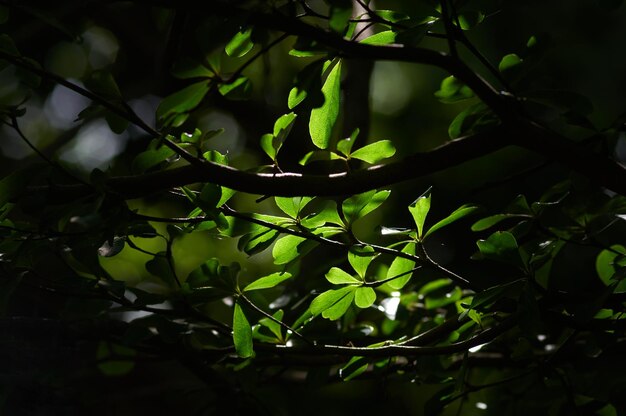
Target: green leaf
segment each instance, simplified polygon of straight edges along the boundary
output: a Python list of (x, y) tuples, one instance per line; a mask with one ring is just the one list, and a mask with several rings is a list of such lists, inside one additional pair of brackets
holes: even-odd
[(275, 230), (263, 228), (262, 230), (247, 234), (241, 237), (238, 243), (238, 248), (251, 256), (264, 250), (270, 246), (278, 237), (280, 233)]
[(435, 92), (435, 96), (441, 101), (445, 103), (452, 103), (470, 98), (474, 96), (473, 91), (461, 81), (453, 76), (449, 76), (443, 80), (439, 90)]
[(348, 254), (348, 258), (349, 262), (353, 268), (362, 279), (365, 278), (367, 269), (369, 265), (372, 261), (376, 255), (373, 248), (369, 246), (361, 247), (354, 247), (350, 250)]
[(487, 240), (479, 240), (477, 244), (481, 254), (487, 258), (518, 264), (520, 259), (519, 255), (517, 242), (514, 236), (510, 232), (502, 231), (498, 231), (489, 236)]
[(363, 217), (383, 204), (391, 192), (387, 190), (377, 192), (373, 190), (364, 193), (355, 195), (345, 200), (342, 204), (342, 211), (346, 220), (348, 225), (352, 224), (358, 219)]
[(274, 146), (274, 141), (275, 137), (273, 135), (268, 133), (261, 136), (260, 145), (263, 151), (269, 156), (272, 161), (276, 161), (277, 150)]
[(325, 276), (328, 281), (333, 284), (361, 284), (362, 282), (338, 267), (332, 267), (326, 274)]
[(354, 143), (361, 129), (356, 128), (349, 137), (341, 140), (337, 144), (337, 151), (341, 153), (347, 157), (349, 156)]
[(466, 11), (462, 13), (458, 16), (459, 23), (462, 30), (467, 30), (471, 29), (479, 24), (483, 21), (485, 17), (484, 13), (479, 11), (471, 10), (470, 11)]
[(375, 13), (384, 20), (388, 22), (396, 23), (401, 21), (404, 20), (409, 20), (410, 18), (411, 17), (403, 13), (392, 10), (375, 10)]
[[(626, 270), (626, 258), (623, 256), (626, 255), (626, 248), (622, 245), (612, 245), (609, 250), (606, 249), (601, 251), (597, 256), (595, 265), (598, 275), (604, 284), (608, 286), (615, 283), (615, 277), (619, 270)], [(626, 292), (626, 280), (622, 279), (618, 284), (614, 291), (617, 293), (622, 293)], [(624, 254), (619, 256), (616, 252)]]
[(252, 29), (250, 28), (243, 31), (238, 32), (229, 42), (226, 46), (225, 50), (228, 56), (235, 57), (242, 57), (245, 55), (253, 48), (254, 44), (251, 40)]
[(349, 381), (355, 378), (367, 370), (369, 363), (364, 357), (356, 356), (351, 358), (347, 364), (339, 370), (339, 374), (343, 381)]
[(418, 234), (418, 238), (422, 239), (424, 224), (428, 213), (430, 209), (431, 199), (431, 190), (429, 189), (423, 194), (409, 206), (409, 210), (413, 218), (417, 228)]
[(276, 157), (286, 138), (291, 130), (297, 116), (294, 112), (286, 114), (278, 118), (274, 125), (273, 134), (266, 134), (261, 137), (261, 147), (271, 159), (275, 161)]
[(522, 59), (516, 54), (512, 53), (504, 56), (500, 62), (498, 68), (500, 72), (504, 73), (513, 69), (518, 66), (522, 64)]
[(455, 117), (449, 126), (448, 130), (449, 138), (454, 139), (466, 135), (485, 131), (492, 127), (500, 122), (498, 118), (488, 106), (481, 102), (470, 106)]
[(322, 91), (324, 98), (324, 102), (321, 107), (315, 108), (311, 111), (309, 126), (309, 131), (313, 142), (319, 149), (325, 149), (329, 146), (333, 127), (339, 114), (340, 92), (341, 70), (341, 60), (338, 60), (334, 67), (330, 71), (327, 78), (322, 87)]
[(291, 217), (291, 218), (296, 219), (299, 215), (301, 211), (313, 198), (311, 197), (275, 197), (275, 201), (277, 205), (283, 212)]
[(241, 76), (232, 82), (220, 84), (218, 90), (221, 95), (233, 100), (243, 100), (248, 99), (250, 95), (252, 90), (252, 86), (250, 81), (246, 76)]
[(360, 41), (360, 43), (364, 44), (375, 45), (386, 45), (395, 43), (397, 33), (391, 30), (386, 30), (388, 31), (383, 31), (370, 36)]
[(393, 144), (390, 140), (382, 140), (377, 142), (367, 145), (351, 153), (350, 157), (356, 159), (362, 160), (368, 163), (373, 164), (377, 163), (384, 159), (392, 157), (395, 154), (396, 150)]
[(272, 254), (274, 259), (274, 264), (280, 265), (288, 263), (306, 254), (315, 247), (317, 243), (302, 237), (291, 235), (287, 235), (277, 240), (272, 250)]
[[(337, 289), (332, 289), (322, 293), (315, 298), (312, 302), (310, 306), (310, 310), (313, 315), (318, 315), (334, 305), (345, 297), (350, 293), (354, 293), (355, 286), (347, 286)], [(349, 300), (352, 301), (352, 298)]]
[(332, 30), (340, 34), (343, 34), (348, 23), (352, 15), (352, 2), (349, 0), (329, 0), (330, 7), (329, 14), (329, 25)]
[(239, 303), (235, 303), (233, 317), (233, 340), (236, 352), (242, 358), (248, 358), (254, 356), (252, 334), (252, 329)]
[(157, 110), (157, 119), (163, 122), (170, 118), (172, 115), (189, 112), (197, 107), (202, 101), (210, 89), (210, 83), (207, 81), (202, 81), (188, 86), (174, 93), (162, 100)]
[[(404, 275), (388, 282), (387, 285), (393, 289), (398, 290), (404, 287), (408, 282), (412, 276), (412, 273), (408, 273), (415, 267), (415, 262), (406, 258), (396, 257), (391, 264), (387, 272), (387, 278), (391, 278), (397, 276)], [(416, 247), (416, 243), (407, 243), (401, 251), (404, 253), (415, 255)]]
[[(273, 320), (266, 317), (259, 320), (259, 324), (264, 326), (270, 330), (274, 334), (278, 340), (283, 340), (282, 329), (281, 325)], [(284, 314), (283, 310), (280, 309), (271, 316), (278, 321), (282, 321)]]
[(442, 228), (470, 214), (476, 211), (479, 208), (475, 206), (470, 206), (464, 205), (453, 212), (447, 217), (441, 220), (435, 224), (428, 230), (424, 236), (424, 238), (428, 237), (429, 235)]
[(296, 76), (294, 86), (290, 91), (288, 98), (288, 108), (292, 109), (301, 103), (306, 99), (311, 102), (312, 107), (318, 107), (322, 105), (324, 101), (324, 97), (321, 91), (322, 86), (321, 77), (324, 67), (324, 60), (318, 60), (304, 67)]
[(511, 214), (496, 214), (482, 219), (476, 222), (471, 226), (471, 230), (477, 232), (486, 230), (490, 228), (507, 219), (512, 218), (520, 217), (519, 215)]
[(347, 286), (348, 291), (345, 296), (338, 301), (330, 307), (322, 312), (322, 317), (332, 320), (336, 320), (345, 314), (352, 303), (354, 299), (356, 287), (354, 286)]
[(362, 309), (370, 307), (374, 303), (376, 299), (376, 295), (374, 289), (370, 287), (360, 287), (356, 289), (355, 294), (354, 301), (357, 306)]
[(245, 287), (242, 291), (250, 291), (264, 289), (272, 288), (284, 281), (292, 277), (291, 273), (287, 272), (277, 272), (256, 280)]

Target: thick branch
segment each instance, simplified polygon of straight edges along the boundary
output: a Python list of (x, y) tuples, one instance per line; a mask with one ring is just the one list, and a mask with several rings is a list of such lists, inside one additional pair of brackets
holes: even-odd
[[(279, 173), (275, 174), (246, 172), (226, 166), (208, 162), (200, 166), (188, 166), (135, 176), (125, 176), (113, 177), (106, 181), (107, 188), (112, 192), (126, 199), (132, 199), (148, 196), (157, 192), (188, 184), (200, 182), (209, 182), (225, 186), (243, 192), (280, 196), (301, 196), (305, 195), (324, 196), (334, 196), (349, 195), (387, 186), (426, 175), (449, 168), (500, 149), (508, 144), (503, 128), (496, 128), (490, 131), (452, 141), (428, 152), (415, 154), (395, 163), (375, 166), (354, 172), (325, 175), (314, 175), (295, 173)], [(51, 192), (51, 196), (62, 200), (88, 194), (91, 189), (80, 185), (46, 188)]]

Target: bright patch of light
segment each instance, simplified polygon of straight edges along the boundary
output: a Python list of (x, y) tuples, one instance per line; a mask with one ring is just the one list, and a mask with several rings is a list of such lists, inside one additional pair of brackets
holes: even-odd
[(546, 344), (544, 348), (546, 352), (550, 352), (556, 350), (557, 348), (558, 347), (554, 344)]
[(94, 69), (100, 69), (114, 62), (117, 56), (119, 49), (118, 43), (114, 35), (107, 30), (102, 28), (93, 26), (88, 29), (82, 36), (89, 51), (88, 56), (89, 62)]
[(537, 334), (537, 338), (539, 342), (542, 342), (546, 340), (547, 338), (547, 336), (543, 334), (539, 334), (538, 336)]
[(288, 340), (285, 345), (288, 347), (292, 347), (293, 345), (293, 344), (292, 340)]
[(489, 407), (488, 406), (486, 403), (482, 402), (477, 402), (475, 405), (478, 409), (485, 410)]
[(477, 352), (483, 348), (483, 347), (488, 344), (486, 342), (485, 344), (481, 344), (471, 348), (468, 350), (470, 353), (474, 353)]
[(403, 70), (399, 64), (392, 62), (376, 62), (374, 68), (371, 80), (371, 95), (372, 111), (388, 115), (392, 115), (397, 113), (406, 107), (410, 101), (413, 94), (411, 80)]
[[(90, 102), (89, 99), (72, 91), (65, 87), (57, 85), (47, 99), (44, 105), (44, 112), (50, 124), (55, 128), (64, 129), (70, 128), (74, 124), (78, 114), (88, 106)], [(82, 83), (74, 80), (68, 80), (71, 82), (82, 87)]]
[(65, 147), (60, 158), (65, 161), (79, 165), (85, 170), (90, 171), (95, 168), (105, 169), (113, 158), (122, 152), (125, 148), (127, 137), (125, 133), (121, 135), (117, 135), (110, 130), (106, 122), (101, 120), (90, 123), (81, 129), (69, 146)]
[(379, 306), (379, 310), (385, 313), (386, 317), (391, 320), (395, 320), (397, 312), (400, 302), (400, 298), (399, 296), (400, 292), (392, 292), (392, 297), (385, 298), (381, 301)]
[[(140, 98), (129, 101), (129, 105), (132, 109), (138, 116), (142, 120), (147, 124), (151, 126), (155, 125), (155, 120), (156, 110), (161, 100), (161, 99), (155, 96), (151, 95), (147, 95)], [(140, 133), (145, 134), (143, 130), (133, 125), (130, 126), (130, 127)]]

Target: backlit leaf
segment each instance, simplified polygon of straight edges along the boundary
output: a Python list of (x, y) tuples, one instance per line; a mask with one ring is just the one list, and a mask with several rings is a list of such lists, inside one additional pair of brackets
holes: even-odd
[(453, 212), (447, 217), (441, 220), (435, 224), (431, 227), (429, 229), (424, 236), (424, 238), (438, 230), (476, 211), (479, 208), (475, 206), (466, 206), (464, 205)]
[(322, 92), (324, 97), (324, 102), (321, 107), (315, 108), (311, 111), (309, 126), (309, 131), (313, 142), (319, 149), (325, 149), (329, 147), (333, 127), (339, 114), (340, 92), (341, 68), (341, 61), (339, 60), (331, 70), (322, 88)]
[[(412, 273), (408, 273), (415, 267), (415, 261), (400, 257), (396, 257), (391, 264), (387, 272), (387, 278), (391, 278), (396, 276), (403, 275), (388, 282), (387, 285), (393, 289), (399, 290), (405, 286), (411, 278)], [(405, 253), (414, 255), (416, 247), (415, 243), (407, 243), (401, 251)]]
[(256, 280), (245, 287), (242, 291), (251, 291), (255, 290), (266, 289), (274, 287), (280, 283), (292, 277), (291, 273), (287, 272), (277, 272)]
[(239, 303), (235, 303), (233, 317), (233, 340), (236, 352), (242, 358), (248, 358), (254, 356), (252, 336), (252, 329)]
[(358, 149), (351, 153), (350, 157), (356, 159), (362, 160), (368, 163), (373, 164), (377, 163), (384, 159), (392, 157), (395, 154), (396, 150), (393, 144), (390, 140), (380, 140), (382, 141), (375, 142)]
[(368, 308), (374, 303), (376, 299), (376, 295), (374, 289), (370, 287), (360, 287), (356, 289), (355, 294), (354, 301), (356, 305), (360, 308)]
[(417, 228), (418, 233), (418, 237), (421, 239), (423, 235), (424, 224), (428, 213), (430, 209), (431, 198), (430, 189), (429, 189), (409, 206), (409, 210), (413, 218)]
[(338, 267), (332, 267), (326, 274), (325, 276), (328, 281), (333, 284), (359, 284), (362, 282)]

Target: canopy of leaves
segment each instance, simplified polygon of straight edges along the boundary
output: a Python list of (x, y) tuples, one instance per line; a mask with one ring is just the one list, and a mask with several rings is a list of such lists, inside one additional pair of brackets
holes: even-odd
[(460, 1), (214, 1), (34, 2), (0, 2), (0, 330), (0, 414), (212, 414), (609, 415), (626, 415), (624, 360), (626, 320), (626, 168), (624, 53), (626, 8), (621, 1), (544, 2)]

